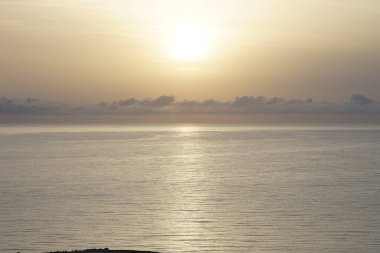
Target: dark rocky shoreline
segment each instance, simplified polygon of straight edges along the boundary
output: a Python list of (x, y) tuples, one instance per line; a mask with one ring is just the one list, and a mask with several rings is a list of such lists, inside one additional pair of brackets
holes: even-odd
[(158, 253), (160, 252), (149, 251), (145, 251), (127, 250), (111, 250), (107, 248), (103, 249), (92, 249), (80, 250), (64, 251), (60, 251), (48, 252), (51, 253)]

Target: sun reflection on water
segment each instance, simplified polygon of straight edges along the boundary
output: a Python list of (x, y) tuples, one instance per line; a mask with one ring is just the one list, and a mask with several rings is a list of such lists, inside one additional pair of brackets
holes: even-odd
[(199, 129), (201, 128), (194, 126), (181, 126), (177, 128), (177, 132), (180, 133), (195, 133), (201, 130)]
[(211, 232), (208, 228), (212, 222), (212, 214), (207, 211), (207, 201), (211, 196), (211, 192), (206, 189), (210, 178), (209, 171), (206, 167), (207, 162), (205, 158), (207, 151), (202, 143), (200, 136), (199, 128), (195, 126), (184, 126), (178, 128), (177, 135), (178, 140), (175, 146), (172, 147), (175, 153), (175, 157), (173, 161), (176, 165), (171, 167), (172, 169), (167, 179), (168, 183), (172, 187), (171, 206), (166, 218), (168, 227), (176, 237), (172, 243), (173, 250), (180, 248), (187, 248), (192, 247), (201, 242), (203, 237)]

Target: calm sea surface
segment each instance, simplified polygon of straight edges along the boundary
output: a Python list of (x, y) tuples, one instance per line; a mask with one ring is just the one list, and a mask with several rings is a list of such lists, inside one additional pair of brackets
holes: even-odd
[(165, 252), (269, 252), (310, 253), (323, 252), (380, 253), (380, 126), (296, 125), (258, 126), (246, 125), (0, 125), (0, 252), (18, 252), (33, 253), (47, 251), (107, 247), (115, 249), (144, 249)]

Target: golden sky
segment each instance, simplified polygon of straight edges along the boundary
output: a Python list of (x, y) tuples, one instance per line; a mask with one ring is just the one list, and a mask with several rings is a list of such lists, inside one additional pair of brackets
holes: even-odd
[(197, 0), (190, 1), (173, 0), (0, 0), (0, 96), (24, 98), (28, 97), (73, 102), (86, 102), (122, 99), (130, 97), (156, 97), (162, 95), (174, 95), (179, 99), (209, 99), (229, 100), (237, 96), (259, 96), (342, 101), (354, 94), (368, 95), (375, 99), (380, 100), (380, 1), (376, 0)]

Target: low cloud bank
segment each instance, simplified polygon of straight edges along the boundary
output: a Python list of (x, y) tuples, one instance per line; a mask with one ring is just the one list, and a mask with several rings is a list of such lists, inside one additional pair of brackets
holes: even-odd
[(287, 99), (277, 97), (271, 98), (260, 96), (245, 96), (237, 97), (232, 101), (219, 101), (212, 99), (201, 101), (186, 100), (177, 102), (174, 96), (162, 96), (155, 98), (147, 98), (143, 99), (129, 98), (122, 100), (110, 102), (103, 101), (92, 105), (72, 105), (41, 101), (33, 98), (23, 99), (25, 100), (10, 98), (0, 98), (0, 114), (5, 115), (149, 115), (172, 114), (205, 114), (228, 115), (271, 114), (323, 114), (376, 115), (380, 115), (380, 101), (375, 101), (363, 95), (354, 94), (348, 101), (343, 103), (319, 102), (309, 99), (305, 100)]

